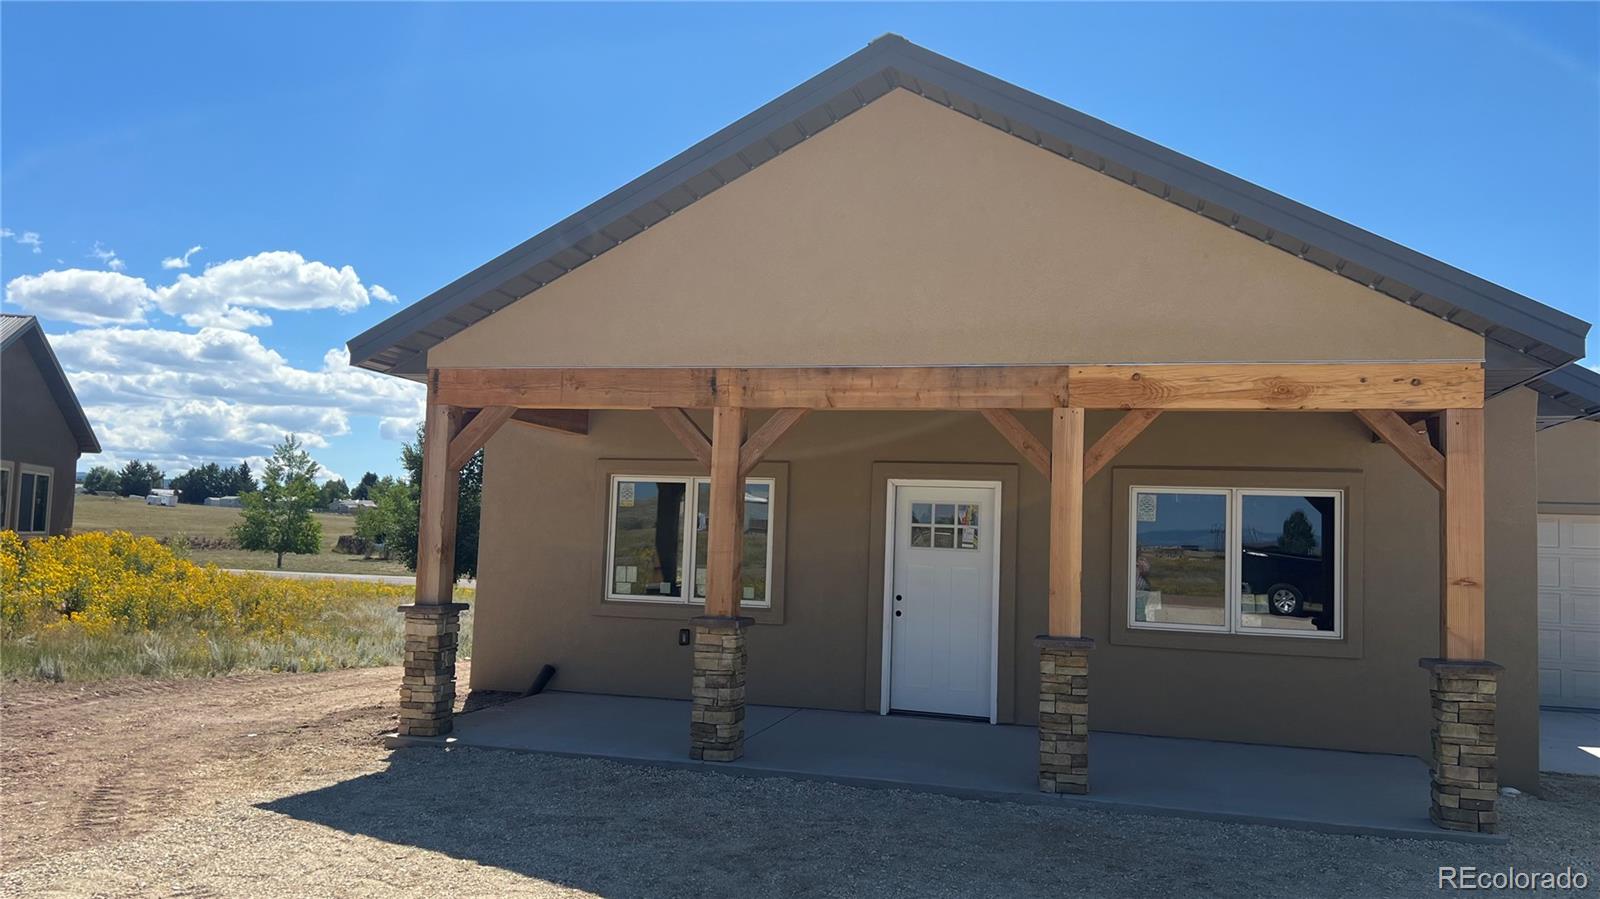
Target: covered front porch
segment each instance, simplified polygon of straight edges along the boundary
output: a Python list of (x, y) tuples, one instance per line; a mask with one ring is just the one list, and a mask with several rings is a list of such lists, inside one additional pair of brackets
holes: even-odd
[[(972, 737), (985, 764), (954, 767), (927, 782), (955, 789), (993, 790), (995, 776), (1029, 793), (1090, 795), (1135, 806), (1163, 807), (1156, 794), (1194, 797), (1195, 811), (1212, 804), (1203, 797), (1212, 791), (1257, 795), (1282, 809), (1372, 792), (1410, 799), (1409, 820), (1422, 817), (1421, 786), (1374, 775), (1360, 790), (1337, 777), (1297, 775), (1317, 786), (1260, 790), (1253, 766), (1215, 755), (1213, 765), (1195, 767), (1203, 751), (1157, 754), (1151, 764), (1181, 774), (1181, 784), (1139, 770), (1117, 734), (1090, 737), (1090, 660), (1097, 644), (1084, 629), (1084, 487), (1157, 418), (1169, 413), (1351, 412), (1441, 495), (1438, 657), (1423, 660), (1432, 675), (1432, 822), (1451, 831), (1492, 832), (1498, 827), (1495, 703), (1499, 667), (1484, 661), (1484, 373), (1477, 363), (1088, 365), (821, 369), (435, 369), (430, 373), (417, 603), (407, 608), (407, 675), (402, 689), (401, 736), (440, 737), (451, 733), (457, 606), (450, 602), (456, 471), (503, 423), (514, 420), (575, 435), (587, 434), (589, 412), (644, 412), (649, 423), (671, 433), (708, 476), (704, 612), (678, 638), (690, 656), (691, 700), (624, 717), (672, 723), (672, 739), (636, 757), (666, 752), (680, 760), (849, 779), (834, 742), (892, 750), (858, 762), (883, 772), (934, 752), (914, 729), (932, 724), (848, 712), (800, 712), (785, 719), (767, 707), (746, 705), (748, 618), (742, 614), (740, 525), (746, 475), (812, 411), (971, 413), (984, 419), (1046, 483), (1047, 627), (1016, 664), (1037, 668), (1037, 694), (1016, 697), (1037, 711), (1039, 727), (1001, 727)], [(803, 754), (803, 732), (794, 741), (770, 739), (788, 730), (842, 730), (816, 759), (783, 761), (785, 753)], [(1086, 412), (1102, 409), (1122, 417), (1092, 443), (1086, 439)], [(1040, 440), (1012, 410), (1049, 414), (1047, 440)], [(1025, 751), (1001, 773), (989, 762), (1022, 745)], [(843, 739), (866, 721), (879, 728), (869, 739)], [(605, 724), (576, 718), (578, 732), (606, 733)], [(709, 435), (686, 410), (709, 410)], [(766, 736), (769, 752), (754, 756), (746, 743)], [(1298, 765), (1275, 756), (1267, 767), (1292, 772)], [(770, 412), (758, 427), (747, 428), (747, 413)], [(1280, 737), (1285, 743), (1315, 740), (1306, 732)], [(760, 638), (783, 640), (780, 626)], [(916, 752), (896, 758), (895, 744)]]
[[(910, 789), (974, 799), (1029, 802), (1053, 800), (1038, 791), (1036, 771), (1038, 728), (929, 717), (749, 705), (742, 758), (719, 765), (689, 760), (684, 753), (683, 722), (690, 712), (690, 702), (552, 691), (459, 715), (451, 737), (393, 739), (392, 745), (446, 745), (603, 758), (651, 765), (702, 766), (737, 774), (820, 779), (862, 786)], [(1334, 751), (1096, 732), (1088, 740), (1095, 763), (1094, 792), (1067, 800), (1128, 812), (1261, 824), (1326, 832), (1413, 838), (1503, 841), (1505, 836), (1439, 830), (1414, 799), (1427, 787), (1428, 766), (1409, 756)]]

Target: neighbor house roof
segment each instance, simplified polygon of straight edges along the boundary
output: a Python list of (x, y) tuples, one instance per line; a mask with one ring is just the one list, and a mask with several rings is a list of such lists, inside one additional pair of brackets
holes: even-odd
[(1486, 337), (1489, 395), (1526, 382), (1583, 355), (1588, 323), (1118, 128), (888, 34), (830, 68), (638, 178), (352, 339), (348, 344), (354, 365), (413, 378), (422, 376), (427, 349), (562, 276), (793, 147), (896, 88), (905, 89), (1351, 279)]
[(1574, 420), (1600, 421), (1600, 373), (1573, 362), (1531, 381), (1528, 386), (1540, 393), (1537, 417), (1539, 430)]
[(33, 358), (82, 453), (100, 453), (101, 447), (83, 410), (40, 325), (34, 316), (0, 313), (0, 352), (7, 352), (19, 341), (23, 342)]

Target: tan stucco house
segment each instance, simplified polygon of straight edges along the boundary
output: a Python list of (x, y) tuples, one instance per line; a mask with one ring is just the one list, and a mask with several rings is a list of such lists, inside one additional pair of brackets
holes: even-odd
[(24, 536), (45, 536), (66, 533), (72, 528), (77, 464), (82, 453), (100, 453), (100, 446), (87, 418), (38, 321), (34, 316), (0, 314), (0, 528), (14, 530)]
[(1447, 829), (1495, 830), (1497, 788), (1537, 784), (1540, 391), (1530, 385), (1583, 355), (1588, 323), (890, 35), (350, 342), (353, 363), (429, 385), (418, 595), (408, 614), (402, 732), (421, 736), (449, 732), (458, 605), (450, 602), (456, 469), (486, 447), (472, 688), (523, 691), (544, 664), (558, 665), (561, 689), (693, 699), (685, 750), (695, 759), (732, 760), (742, 752), (745, 703), (960, 716), (1039, 727), (1041, 790), (1084, 793), (1093, 783), (1086, 733), (1095, 730), (1421, 755), (1433, 761), (1432, 818)]

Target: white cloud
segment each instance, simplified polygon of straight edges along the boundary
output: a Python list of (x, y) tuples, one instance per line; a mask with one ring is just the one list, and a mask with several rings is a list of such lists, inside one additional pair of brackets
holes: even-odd
[(110, 459), (150, 459), (174, 472), (208, 461), (231, 464), (265, 455), (287, 433), (297, 433), (310, 449), (328, 447), (330, 439), (350, 434), (352, 416), (377, 418), (381, 436), (411, 439), (423, 415), (424, 386), (350, 366), (345, 349), (328, 349), (319, 368), (297, 368), (251, 333), (220, 327), (206, 327), (193, 332), (145, 328), (103, 327), (50, 336), (51, 341)]
[[(271, 325), (272, 318), (264, 310), (297, 311), (328, 309), (350, 314), (373, 301), (396, 302), (395, 295), (378, 285), (365, 286), (351, 266), (337, 268), (290, 251), (271, 251), (207, 266), (199, 275), (182, 273), (170, 284), (150, 288), (143, 279), (125, 275), (116, 253), (97, 244), (90, 254), (109, 263), (114, 271), (71, 269), (17, 277), (7, 285), (7, 300), (48, 319), (89, 325), (142, 323), (153, 309), (178, 318), (191, 327), (219, 327), (243, 330)], [(200, 248), (191, 249), (181, 261)]]
[(199, 276), (183, 274), (172, 284), (160, 289), (162, 311), (181, 318), (189, 326), (249, 327), (268, 324), (271, 320), (255, 309), (298, 311), (330, 308), (345, 314), (369, 305), (372, 295), (350, 265), (338, 268), (316, 261), (310, 261), (293, 251), (272, 251), (208, 266)]
[(161, 263), (162, 269), (188, 269), (190, 266), (190, 257), (204, 249), (201, 245), (197, 245), (190, 248), (180, 256), (164, 258)]
[(0, 228), (0, 239), (10, 239), (20, 245), (30, 247), (34, 254), (42, 254), (42, 241), (38, 232), (26, 231), (19, 233), (9, 228)]
[(110, 271), (119, 272), (126, 270), (126, 263), (119, 258), (115, 250), (104, 248), (98, 240), (87, 256), (99, 259)]
[(142, 279), (111, 271), (70, 269), (61, 271), (53, 270), (36, 275), (19, 276), (6, 285), (6, 300), (26, 311), (48, 319), (86, 325), (127, 324), (143, 322), (146, 310), (155, 304), (158, 295)]

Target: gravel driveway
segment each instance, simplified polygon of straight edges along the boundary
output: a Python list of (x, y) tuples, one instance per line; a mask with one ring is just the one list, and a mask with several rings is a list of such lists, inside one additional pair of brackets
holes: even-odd
[(1600, 882), (1600, 779), (1547, 775), (1545, 799), (1523, 796), (1505, 803), (1511, 844), (1495, 848), (1343, 836), (1062, 807), (975, 802), (923, 794), (479, 750), (382, 750), (375, 737), (391, 726), (396, 670), (375, 670), (307, 675), (259, 675), (203, 681), (111, 685), (90, 698), (68, 688), (8, 685), (0, 705), (4, 838), (0, 892), (6, 895), (383, 896), (424, 893), (475, 896), (1145, 896), (1164, 893), (1257, 896), (1434, 895), (1439, 865), (1583, 870)]

